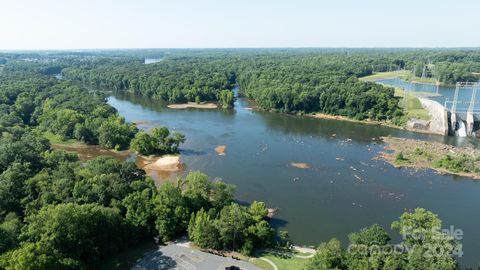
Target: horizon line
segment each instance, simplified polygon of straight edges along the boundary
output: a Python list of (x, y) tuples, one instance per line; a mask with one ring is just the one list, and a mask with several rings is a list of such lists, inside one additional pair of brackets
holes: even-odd
[(311, 46), (288, 46), (282, 47), (278, 46), (270, 47), (265, 47), (259, 46), (261, 47), (121, 47), (113, 48), (115, 47), (95, 48), (58, 48), (26, 49), (4, 49), (0, 48), (0, 52), (21, 52), (44, 51), (97, 51), (120, 50), (208, 50), (233, 49), (231, 50), (240, 49), (480, 49), (480, 46), (404, 46), (400, 47), (386, 46), (381, 46), (377, 47), (373, 46), (317, 46), (319, 47)]

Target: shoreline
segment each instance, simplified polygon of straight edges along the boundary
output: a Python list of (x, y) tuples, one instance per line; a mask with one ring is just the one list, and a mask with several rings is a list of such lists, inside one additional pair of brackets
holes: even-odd
[(416, 170), (425, 169), (429, 169), (441, 174), (458, 176), (471, 178), (476, 180), (480, 180), (480, 173), (466, 171), (462, 168), (459, 168), (455, 171), (438, 165), (439, 162), (446, 157), (449, 156), (453, 159), (461, 157), (473, 162), (475, 162), (476, 157), (480, 154), (479, 150), (466, 147), (457, 147), (436, 142), (425, 141), (412, 139), (389, 137), (380, 137), (385, 144), (384, 151), (379, 152), (376, 158), (377, 159), (383, 160), (396, 168), (412, 168)]
[[(153, 156), (145, 156), (133, 153), (130, 149), (119, 151), (105, 148), (99, 145), (89, 145), (80, 142), (76, 142), (72, 144), (64, 144), (52, 143), (51, 148), (55, 150), (62, 150), (76, 153), (80, 162), (85, 162), (100, 156), (109, 156), (121, 161), (126, 161), (130, 157), (135, 156), (134, 162), (138, 168), (144, 170), (146, 174), (152, 178), (157, 186), (166, 181), (169, 181), (179, 176), (185, 168), (185, 165), (181, 159), (181, 154), (173, 155)], [(175, 157), (175, 160), (171, 160), (171, 157)], [(154, 165), (157, 161), (159, 166)]]
[(168, 108), (173, 109), (188, 109), (192, 108), (201, 109), (218, 109), (220, 106), (218, 104), (210, 102), (208, 103), (202, 103), (198, 104), (193, 102), (187, 102), (189, 103), (185, 103), (171, 104), (167, 105)]

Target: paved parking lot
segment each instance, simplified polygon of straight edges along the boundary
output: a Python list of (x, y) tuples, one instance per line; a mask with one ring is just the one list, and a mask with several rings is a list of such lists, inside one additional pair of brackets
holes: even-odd
[(244, 270), (261, 270), (261, 269), (247, 262), (236, 260), (199, 251), (175, 244), (172, 244), (160, 247), (158, 250), (146, 256), (133, 267), (134, 270), (155, 270), (159, 269), (164, 270), (176, 269), (183, 270), (225, 270), (226, 267), (231, 266), (237, 266)]

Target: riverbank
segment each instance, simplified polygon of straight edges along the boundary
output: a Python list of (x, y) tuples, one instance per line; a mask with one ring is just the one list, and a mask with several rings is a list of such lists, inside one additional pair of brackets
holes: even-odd
[(335, 115), (320, 113), (316, 112), (318, 113), (305, 114), (304, 116), (309, 117), (320, 119), (335, 120), (342, 121), (372, 125), (377, 125), (394, 128), (403, 129), (403, 127), (392, 124), (394, 123), (382, 121), (377, 121), (368, 119), (362, 120), (358, 120), (351, 118), (343, 116)]
[(378, 157), (397, 167), (408, 167), (416, 169), (432, 169), (443, 174), (451, 174), (468, 177), (476, 179), (480, 179), (480, 151), (469, 147), (456, 147), (436, 142), (432, 142), (402, 138), (386, 137), (381, 138), (386, 144), (385, 151), (381, 152)]
[(136, 155), (129, 150), (119, 151), (102, 147), (98, 145), (88, 145), (84, 143), (76, 141), (72, 143), (69, 140), (68, 144), (56, 143), (51, 143), (52, 149), (64, 150), (68, 152), (73, 152), (77, 154), (80, 161), (85, 162), (100, 156), (109, 156), (117, 159), (121, 161), (125, 161), (130, 159), (134, 160), (137, 166), (145, 171), (154, 181), (157, 186), (159, 186), (166, 181), (172, 181), (182, 174), (185, 167), (180, 155), (148, 156)]
[(173, 109), (187, 109), (191, 108), (202, 109), (216, 109), (220, 107), (215, 103), (201, 103), (187, 102), (189, 103), (171, 104), (167, 105), (168, 108)]

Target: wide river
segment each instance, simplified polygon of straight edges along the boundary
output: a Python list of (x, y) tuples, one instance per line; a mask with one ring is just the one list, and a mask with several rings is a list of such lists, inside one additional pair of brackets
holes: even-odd
[[(464, 231), (462, 265), (479, 264), (480, 236), (477, 230), (480, 223), (480, 182), (468, 178), (437, 174), (429, 170), (414, 171), (410, 169), (398, 169), (375, 158), (384, 146), (379, 140), (380, 136), (393, 136), (438, 141), (458, 145), (476, 144), (473, 139), (418, 134), (397, 129), (332, 120), (325, 120), (274, 113), (251, 111), (247, 100), (240, 98), (236, 101), (234, 110), (171, 110), (160, 102), (132, 95), (119, 94), (109, 97), (109, 102), (130, 122), (142, 121), (139, 127), (147, 129), (156, 126), (167, 126), (186, 135), (187, 141), (181, 148), (182, 158), (186, 165), (186, 170), (202, 170), (212, 178), (219, 178), (236, 185), (236, 196), (239, 201), (250, 202), (254, 200), (264, 201), (268, 207), (280, 209), (273, 222), (278, 229), (287, 230), (296, 244), (316, 245), (333, 237), (340, 239), (346, 246), (348, 234), (375, 223), (379, 224), (388, 230), (396, 242), (400, 240), (400, 234), (390, 231), (390, 224), (406, 210), (422, 207), (436, 212), (443, 221), (443, 227), (447, 228), (451, 225)], [(219, 156), (213, 149), (220, 145), (226, 145), (226, 156)], [(311, 168), (301, 169), (291, 166), (292, 162), (307, 163)]]

